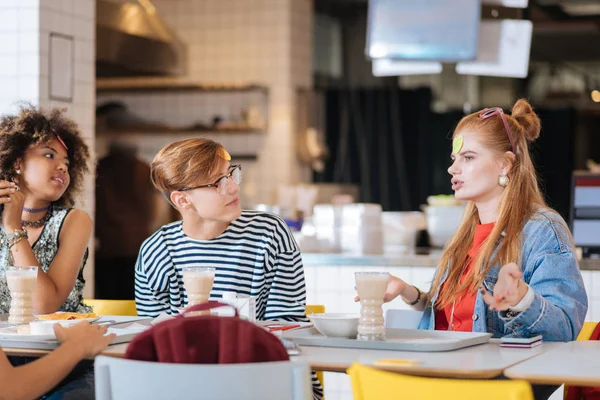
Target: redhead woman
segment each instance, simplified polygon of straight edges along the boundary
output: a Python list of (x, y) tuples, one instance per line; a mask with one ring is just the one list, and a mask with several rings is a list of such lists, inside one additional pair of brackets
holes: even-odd
[(396, 277), (391, 277), (384, 300), (389, 301), (399, 296), (414, 309), (425, 311), (418, 328), (429, 329), (486, 332), (492, 333), (494, 337), (510, 336), (525, 337), (540, 335), (547, 341), (574, 341), (582, 327), (587, 310), (587, 297), (575, 254), (572, 237), (566, 224), (559, 214), (547, 206), (540, 191), (528, 147), (540, 134), (540, 120), (526, 100), (520, 99), (514, 105), (511, 115), (505, 115), (501, 108), (486, 109), (466, 116), (460, 121), (453, 134), (452, 163), (448, 170), (456, 198), (468, 202), (462, 223), (444, 251), (430, 290), (426, 293)]

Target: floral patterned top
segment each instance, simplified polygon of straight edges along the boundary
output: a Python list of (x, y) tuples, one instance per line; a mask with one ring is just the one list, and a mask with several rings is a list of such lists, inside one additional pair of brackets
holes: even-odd
[[(44, 226), (40, 235), (32, 247), (35, 256), (44, 271), (48, 270), (59, 248), (59, 235), (65, 219), (71, 208), (53, 206), (50, 211), (52, 214)], [(6, 233), (3, 227), (0, 226), (0, 236), (1, 240), (0, 251), (0, 313), (9, 313), (11, 298), (6, 279), (6, 269), (12, 263), (12, 259), (7, 241)], [(83, 303), (83, 290), (85, 283), (83, 276), (83, 269), (86, 263), (88, 256), (87, 248), (74, 286), (59, 311), (80, 312), (87, 313), (92, 311), (91, 307), (87, 306)]]

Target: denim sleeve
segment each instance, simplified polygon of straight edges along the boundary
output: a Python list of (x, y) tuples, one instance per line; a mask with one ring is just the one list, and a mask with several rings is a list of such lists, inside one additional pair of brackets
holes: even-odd
[[(503, 311), (499, 313), (499, 317), (504, 321), (505, 333), (514, 337), (525, 337), (537, 335), (542, 335), (545, 341), (568, 341), (575, 340), (580, 331), (584, 321), (588, 306), (587, 297), (583, 282), (575, 256), (570, 250), (556, 253), (540, 255), (533, 261), (533, 265), (526, 267), (524, 271), (524, 279), (535, 292), (535, 297), (529, 308), (522, 312)], [(529, 270), (533, 272), (528, 275)]]

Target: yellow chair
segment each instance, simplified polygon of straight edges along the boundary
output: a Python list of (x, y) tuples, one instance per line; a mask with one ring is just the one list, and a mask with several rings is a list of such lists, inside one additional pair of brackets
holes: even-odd
[(134, 300), (115, 300), (93, 299), (84, 299), (84, 304), (91, 306), (93, 310), (97, 315), (130, 316), (137, 316), (136, 306)]
[(589, 340), (592, 334), (598, 323), (599, 322), (584, 322), (584, 324), (581, 331), (578, 336), (576, 340), (578, 341), (585, 340)]
[[(325, 306), (323, 305), (307, 305), (307, 313), (311, 313), (308, 310), (309, 307), (311, 311), (315, 313), (324, 313), (325, 311)], [(324, 390), (324, 378), (323, 371), (316, 371), (316, 374)]]
[(384, 371), (354, 363), (347, 371), (351, 378), (354, 400), (388, 400), (401, 398), (427, 400), (436, 400), (440, 399), (451, 400), (533, 400), (533, 393), (530, 385), (524, 380), (467, 380), (430, 378), (410, 376)]
[(308, 308), (315, 313), (325, 313), (325, 306), (323, 305), (307, 305), (307, 313), (310, 313), (310, 311), (308, 311)]

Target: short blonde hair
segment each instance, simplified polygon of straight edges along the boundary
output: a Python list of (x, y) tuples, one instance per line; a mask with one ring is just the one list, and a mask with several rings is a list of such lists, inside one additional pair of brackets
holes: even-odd
[(158, 152), (151, 165), (151, 179), (153, 184), (170, 201), (169, 197), (171, 192), (203, 184), (217, 172), (225, 159), (223, 154), (227, 154), (222, 145), (209, 139), (193, 138), (170, 143)]

